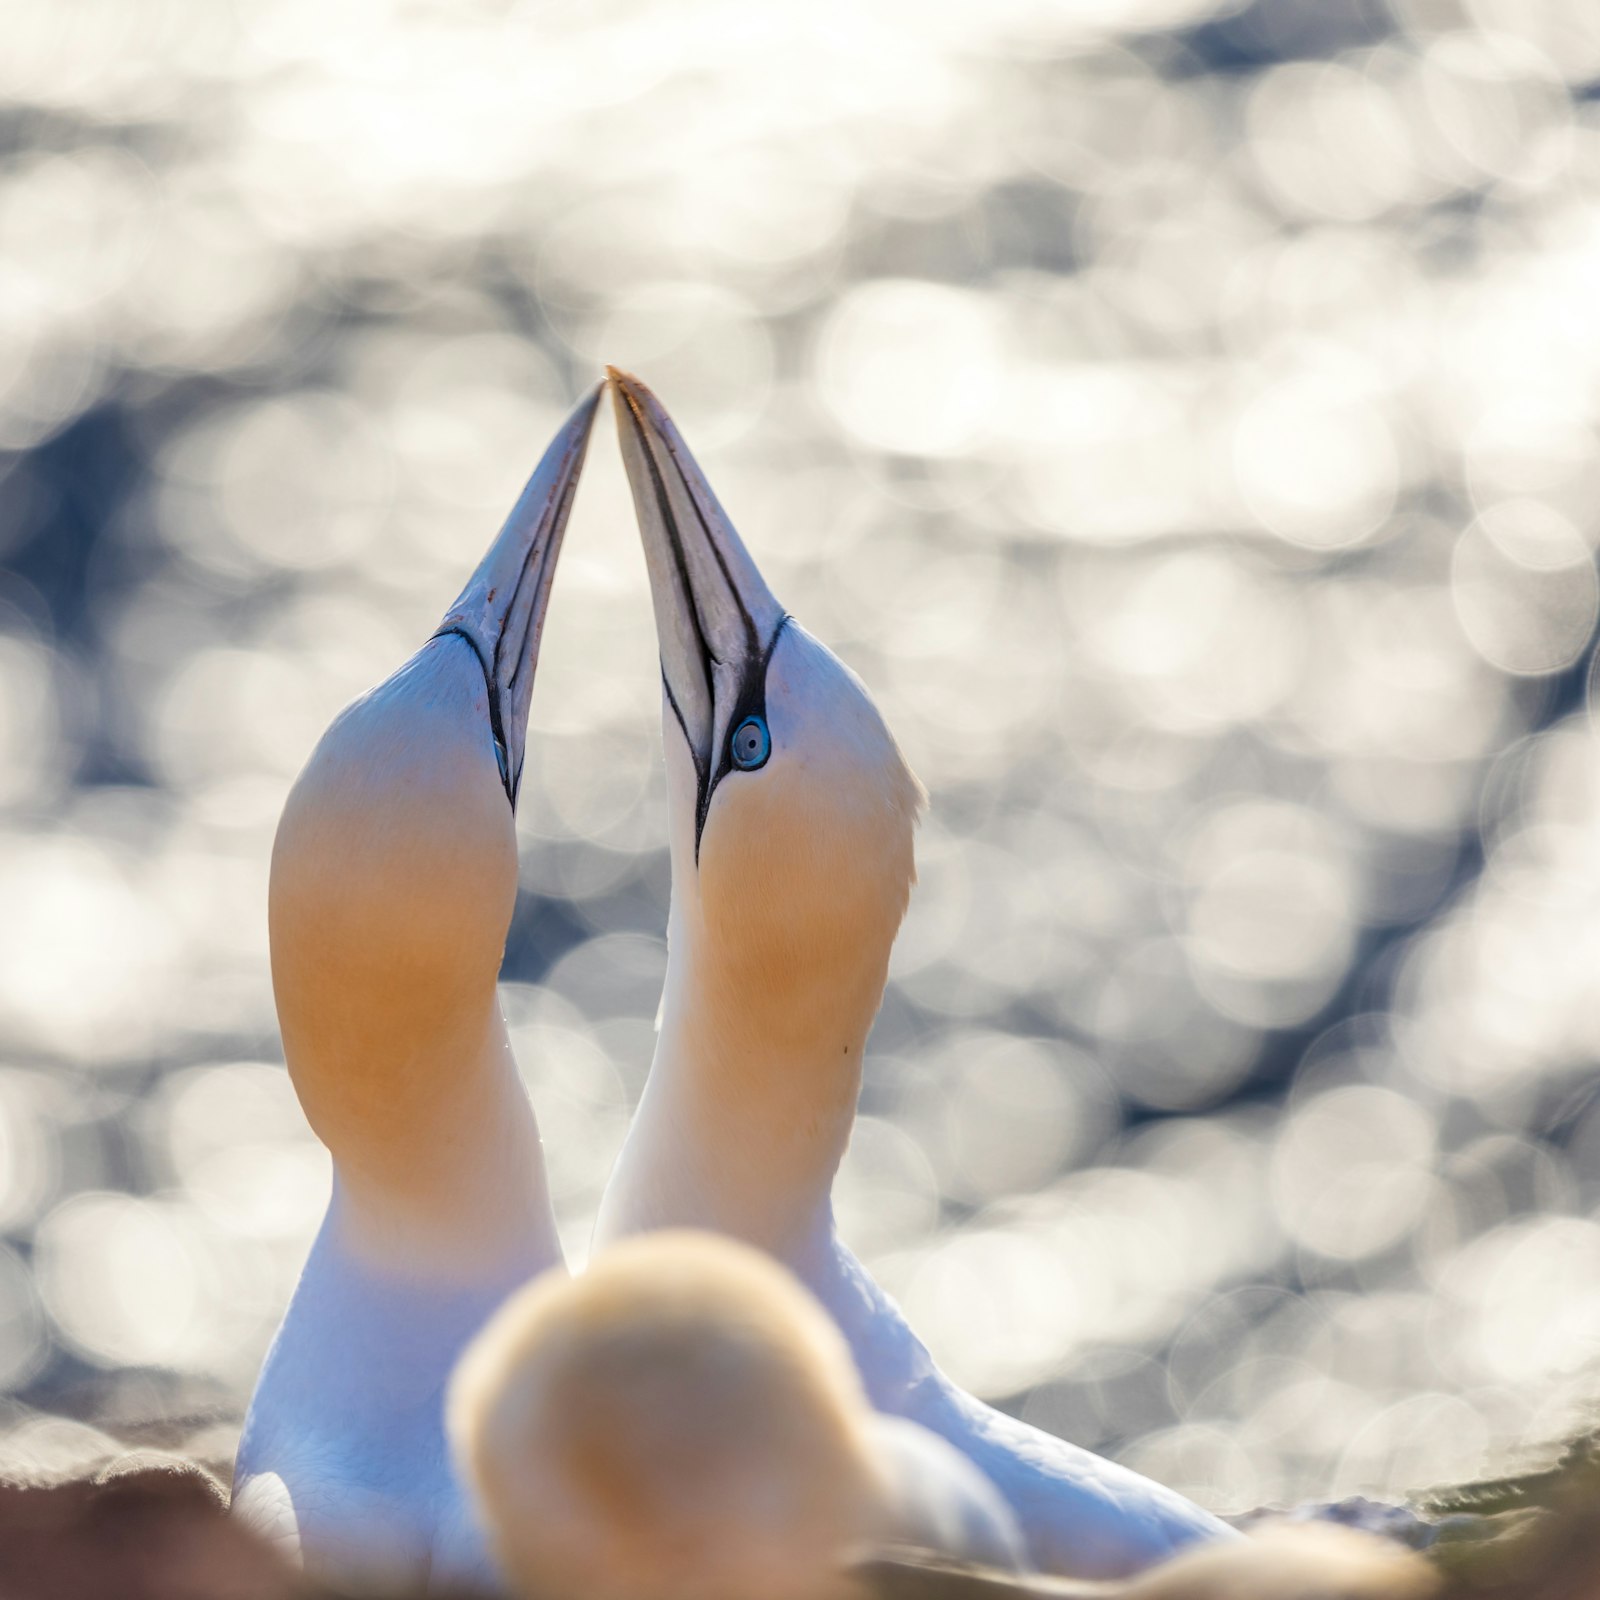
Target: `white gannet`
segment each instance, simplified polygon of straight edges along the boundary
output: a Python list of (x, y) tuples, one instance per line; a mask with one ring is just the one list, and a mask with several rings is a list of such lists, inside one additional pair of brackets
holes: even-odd
[(598, 1215), (596, 1244), (653, 1228), (688, 1226), (726, 1231), (767, 1249), (795, 1269), (844, 1329), (876, 1407), (917, 1421), (955, 1445), (998, 1487), (1020, 1520), (1034, 1565), (1045, 1571), (1086, 1576), (1126, 1575), (1195, 1540), (1236, 1537), (1228, 1527), (1172, 1491), (977, 1402), (940, 1371), (895, 1306), (835, 1236), (829, 1194), (854, 1118), (865, 1038), (881, 1002), (890, 950), (914, 880), (912, 833), (925, 796), (859, 679), (782, 610), (663, 408), (642, 383), (612, 370), (619, 434), (649, 570), (662, 660), (671, 868), (668, 961), (655, 1062)]
[(495, 988), (517, 888), (516, 804), (536, 660), (549, 591), (599, 397), (598, 387), (563, 424), (489, 551), (436, 633), (392, 677), (339, 713), (291, 789), (275, 840), (268, 900), (273, 983), (288, 1068), (308, 1121), (334, 1157), (333, 1199), (263, 1366), (244, 1426), (235, 1469), (235, 1512), (319, 1572), (366, 1581), (492, 1581), (485, 1551), (449, 1464), (441, 1417), (445, 1380), (463, 1345), (510, 1290), (561, 1261), (534, 1116), (513, 1059)]
[(862, 1547), (904, 1543), (1005, 1570), (1022, 1564), (1021, 1536), (994, 1488), (950, 1445), (910, 1423), (871, 1412), (846, 1344), (822, 1307), (771, 1257), (721, 1235), (666, 1231), (622, 1242), (597, 1258), (581, 1278), (551, 1273), (510, 1297), (468, 1347), (451, 1382), (447, 1411), (450, 1440), (507, 1578), (524, 1600), (842, 1600), (859, 1594), (846, 1569)]

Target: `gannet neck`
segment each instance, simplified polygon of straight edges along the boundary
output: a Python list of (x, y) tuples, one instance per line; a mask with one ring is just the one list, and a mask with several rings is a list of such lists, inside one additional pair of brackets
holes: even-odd
[(773, 752), (763, 772), (731, 774), (716, 792), (704, 835), (694, 837), (699, 771), (669, 705), (665, 718), (673, 872), (668, 965), (656, 1053), (643, 1097), (599, 1214), (599, 1239), (672, 1222), (724, 1228), (795, 1263), (828, 1222), (828, 1195), (852, 1125), (866, 1040), (882, 998), (889, 954), (913, 878), (911, 838), (922, 795), (855, 678), (803, 631), (791, 624), (780, 634), (765, 677)]
[(666, 1224), (721, 1228), (794, 1263), (828, 1233), (829, 1192), (853, 1122), (867, 1022), (848, 1024), (835, 1016), (820, 1026), (759, 1037), (760, 1012), (747, 1014), (752, 1030), (707, 1027), (715, 1008), (701, 999), (705, 987), (691, 979), (678, 988), (671, 976), (652, 1071), (596, 1225), (601, 1242)]
[(450, 636), (429, 642), (401, 671), (335, 719), (290, 794), (275, 843), (268, 899), (274, 985), (289, 1070), (310, 1124), (330, 1150), (346, 1197), (344, 1220), (353, 1242), (420, 1267), (470, 1274), (475, 1262), (525, 1250), (529, 1227), (553, 1245), (535, 1125), (500, 1018), (495, 982), (516, 892), (516, 840), (486, 713), (487, 689), (476, 659), (464, 640)]

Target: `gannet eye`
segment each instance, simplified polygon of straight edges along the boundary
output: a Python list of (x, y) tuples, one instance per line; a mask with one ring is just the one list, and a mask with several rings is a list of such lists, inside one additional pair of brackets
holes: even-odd
[(769, 756), (771, 746), (769, 733), (765, 723), (759, 716), (752, 715), (743, 720), (734, 731), (731, 742), (731, 754), (734, 765), (743, 770), (753, 770), (763, 765)]

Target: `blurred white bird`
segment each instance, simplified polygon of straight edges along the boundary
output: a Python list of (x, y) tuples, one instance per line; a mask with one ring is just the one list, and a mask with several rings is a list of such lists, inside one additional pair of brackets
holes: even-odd
[(334, 1156), (332, 1203), (259, 1378), (238, 1450), (235, 1511), (325, 1574), (370, 1582), (492, 1581), (486, 1553), (449, 1463), (442, 1423), (443, 1386), (463, 1345), (510, 1290), (561, 1260), (535, 1121), (512, 1056), (495, 989), (518, 883), (514, 818), (533, 678), (549, 591), (598, 401), (597, 388), (564, 423), (492, 546), (437, 632), (393, 675), (336, 717), (291, 790), (274, 845), (268, 907), (274, 988), (289, 1071), (310, 1124)]
[(987, 1565), (1014, 1569), (1023, 1561), (1020, 1535), (994, 1488), (952, 1447), (910, 1423), (871, 1412), (846, 1345), (823, 1308), (771, 1257), (722, 1236), (664, 1231), (616, 1245), (577, 1279), (551, 1273), (510, 1298), (468, 1348), (450, 1385), (449, 1436), (507, 1577), (524, 1600), (843, 1600), (858, 1593), (845, 1570), (862, 1546), (902, 1542)]
[(795, 1269), (844, 1329), (875, 1407), (919, 1422), (957, 1447), (999, 1488), (1021, 1523), (1034, 1564), (1046, 1571), (1099, 1577), (1131, 1573), (1196, 1540), (1237, 1538), (1224, 1524), (1166, 1488), (993, 1410), (964, 1392), (939, 1370), (900, 1312), (835, 1236), (829, 1190), (852, 1126), (866, 1036), (882, 999), (889, 955), (914, 879), (912, 836), (925, 796), (859, 679), (787, 615), (770, 591), (663, 408), (642, 383), (612, 370), (620, 439), (649, 568), (662, 661), (672, 880), (668, 964), (655, 1063), (600, 1210), (597, 1243), (664, 1226), (724, 1230), (767, 1250)]

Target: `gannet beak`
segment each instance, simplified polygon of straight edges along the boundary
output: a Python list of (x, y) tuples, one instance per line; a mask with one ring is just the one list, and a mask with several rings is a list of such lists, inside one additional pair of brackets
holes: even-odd
[(650, 579), (666, 695), (694, 759), (699, 786), (696, 846), (713, 790), (729, 765), (731, 734), (747, 716), (764, 713), (766, 663), (787, 615), (768, 587), (663, 406), (639, 379), (608, 367), (618, 422), (619, 441), (633, 496)]
[(491, 729), (504, 787), (514, 810), (522, 774), (531, 694), (550, 589), (602, 388), (602, 383), (581, 400), (557, 432), (489, 550), (434, 635), (458, 634), (477, 654), (487, 686)]

